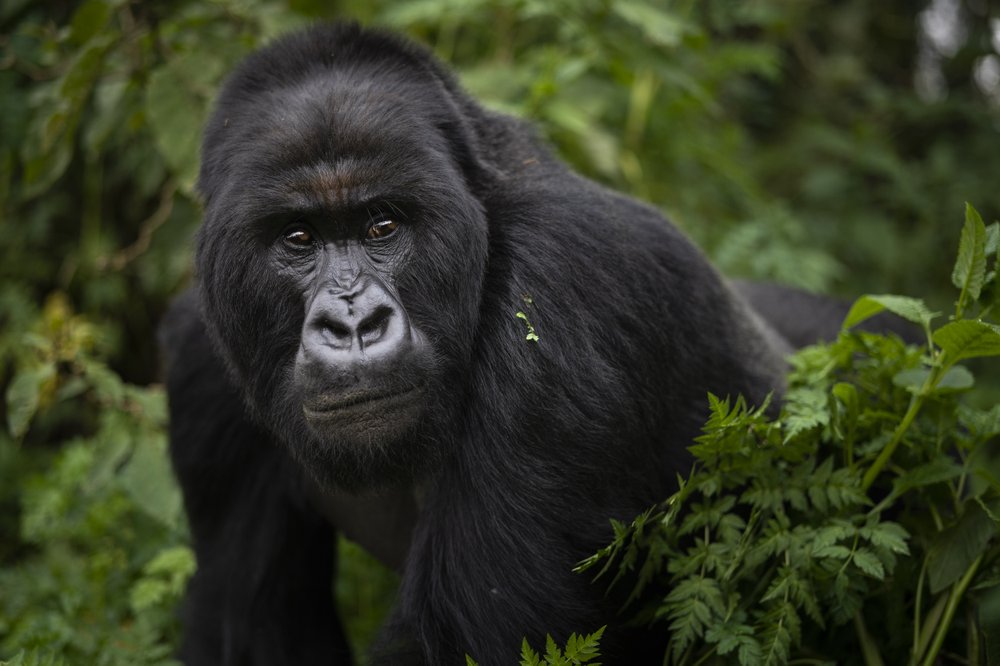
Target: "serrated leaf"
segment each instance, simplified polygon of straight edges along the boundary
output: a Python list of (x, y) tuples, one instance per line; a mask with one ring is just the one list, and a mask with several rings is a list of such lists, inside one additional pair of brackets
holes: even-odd
[(175, 528), (179, 523), (182, 510), (182, 502), (179, 491), (174, 483), (166, 451), (166, 440), (163, 434), (149, 435), (138, 442), (132, 456), (122, 472), (120, 482), (137, 506), (150, 516), (171, 528)]
[[(600, 640), (607, 626), (600, 628), (593, 633), (585, 636), (574, 633), (568, 639), (564, 653), (566, 658), (577, 664), (585, 664), (589, 663), (599, 656)], [(600, 666), (596, 664), (593, 666)]]
[(948, 363), (955, 363), (965, 359), (1000, 355), (1000, 332), (996, 327), (981, 321), (962, 320), (952, 322), (936, 330), (932, 337), (934, 343), (943, 350), (946, 355)]
[(711, 627), (706, 633), (705, 638), (706, 642), (717, 644), (716, 651), (720, 655), (725, 655), (737, 649), (746, 649), (748, 653), (755, 652), (759, 656), (760, 647), (753, 635), (753, 628), (745, 624), (728, 622)]
[(546, 643), (545, 662), (551, 666), (554, 666), (563, 662), (561, 650), (558, 647), (551, 635), (546, 634)]
[(911, 535), (900, 525), (896, 523), (887, 521), (876, 526), (869, 539), (870, 543), (877, 548), (883, 548), (897, 554), (908, 555), (910, 551), (907, 541)]
[(842, 325), (843, 330), (849, 329), (878, 314), (883, 311), (887, 310), (907, 320), (925, 327), (929, 326), (931, 320), (939, 314), (930, 310), (921, 299), (887, 294), (883, 295), (866, 295), (861, 297), (853, 304)]
[(832, 545), (827, 545), (812, 549), (812, 557), (817, 558), (828, 558), (842, 560), (847, 559), (851, 554), (850, 549), (845, 546), (836, 544)]
[(879, 580), (883, 580), (885, 576), (884, 568), (881, 562), (875, 554), (865, 548), (860, 548), (853, 553), (852, 561), (861, 571), (870, 576)]
[(87, 379), (93, 388), (95, 393), (100, 400), (108, 404), (118, 405), (123, 401), (125, 393), (125, 387), (120, 377), (103, 363), (90, 359), (79, 359)]
[(970, 203), (966, 203), (965, 221), (961, 234), (958, 255), (952, 273), (952, 283), (961, 290), (959, 304), (960, 310), (967, 301), (975, 301), (979, 298), (982, 287), (985, 281), (987, 232), (981, 216)]
[(974, 409), (965, 405), (960, 406), (959, 411), (960, 421), (976, 435), (983, 438), (987, 438), (1000, 434), (1000, 404), (992, 406), (989, 410), (984, 410)]
[(788, 392), (786, 400), (782, 421), (785, 427), (784, 442), (789, 442), (796, 437), (817, 427), (828, 425), (830, 420), (827, 391), (816, 388), (807, 388)]
[[(934, 393), (969, 390), (975, 385), (975, 378), (965, 366), (957, 365), (948, 369), (946, 373), (939, 379), (933, 390)], [(893, 378), (893, 384), (915, 393), (921, 390), (932, 371), (927, 368), (911, 368), (897, 373)]]
[(893, 481), (894, 494), (898, 495), (914, 488), (924, 487), (957, 478), (964, 472), (963, 468), (953, 459), (949, 457), (940, 457), (928, 463), (906, 471)]
[(6, 392), (7, 414), (7, 424), (9, 432), (16, 438), (22, 437), (27, 431), (31, 421), (37, 412), (40, 404), (44, 386), (55, 377), (55, 368), (51, 363), (18, 372), (8, 387)]
[(965, 505), (965, 511), (958, 523), (939, 533), (928, 551), (927, 561), (930, 589), (933, 594), (937, 594), (960, 578), (974, 560), (985, 551), (991, 539), (997, 536), (997, 525), (975, 501), (968, 501)]
[(986, 235), (985, 252), (987, 256), (996, 254), (1000, 245), (1000, 222), (994, 222), (986, 227)]
[(540, 656), (531, 647), (526, 638), (522, 640), (521, 653), (521, 666), (537, 666), (540, 662)]

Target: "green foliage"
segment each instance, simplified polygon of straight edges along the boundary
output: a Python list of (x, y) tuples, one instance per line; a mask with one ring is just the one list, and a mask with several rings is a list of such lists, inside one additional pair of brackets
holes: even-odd
[(15, 655), (12, 660), (6, 661), (0, 661), (0, 666), (64, 666), (65, 661), (55, 655), (36, 650), (32, 650), (27, 652), (22, 651)]
[[(560, 648), (551, 636), (546, 635), (546, 645), (544, 654), (540, 654), (533, 649), (526, 639), (522, 643), (519, 666), (582, 666), (587, 663), (593, 666), (600, 666), (600, 662), (593, 661), (600, 656), (600, 640), (606, 628), (602, 627), (593, 633), (586, 635), (571, 634), (564, 648)], [(467, 655), (466, 660), (467, 666), (478, 666), (477, 662)]]
[[(16, 540), (8, 540), (0, 550), (0, 590), (0, 655), (16, 647), (35, 648), (11, 663), (59, 663), (60, 656), (72, 663), (115, 664), (168, 664), (177, 635), (173, 609), (194, 566), (190, 550), (181, 544), (183, 533), (180, 496), (170, 477), (164, 432), (166, 413), (162, 389), (125, 384), (101, 362), (100, 329), (70, 310), (65, 298), (56, 294), (38, 311), (23, 303), (0, 337), (3, 365), (15, 368), (7, 393), (8, 436), (0, 436), (0, 473), (6, 479), (0, 500), (19, 521)], [(57, 448), (36, 450), (31, 457), (22, 450), (33, 438), (65, 431), (73, 434)]]
[[(3, 211), (4, 242), (0, 246), (0, 423), (0, 656), (16, 664), (171, 664), (179, 632), (175, 608), (194, 566), (177, 491), (166, 455), (166, 407), (162, 387), (150, 383), (157, 370), (153, 327), (164, 304), (189, 275), (188, 238), (198, 219), (192, 194), (200, 127), (219, 79), (241, 54), (291, 24), (272, 2), (270, 12), (238, 3), (173, 3), (175, 11), (161, 16), (152, 8), (114, 0), (86, 0), (61, 15), (19, 2), (3, 9), (4, 57), (0, 72), (0, 94), (5, 112), (0, 140), (0, 207)], [(214, 43), (211, 59), (199, 56), (205, 43)]]
[[(901, 472), (897, 458), (911, 453), (913, 431), (929, 438), (929, 419), (975, 386), (979, 404), (990, 405), (988, 366), (960, 364), (997, 348), (992, 328), (968, 315), (993, 315), (1000, 300), (995, 261), (1000, 225), (984, 227), (970, 207), (953, 280), (959, 290), (955, 321), (932, 331), (933, 314), (952, 298), (927, 277), (944, 271), (941, 239), (951, 236), (948, 213), (965, 199), (977, 201), (991, 220), (999, 209), (996, 92), (974, 86), (973, 66), (998, 54), (975, 3), (963, 3), (964, 38), (952, 54), (927, 48), (910, 2), (645, 2), (641, 0), (172, 0), (156, 3), (97, 0), (51, 3), (0, 3), (0, 544), (0, 658), (20, 664), (165, 664), (178, 633), (173, 607), (193, 565), (165, 451), (164, 407), (154, 329), (169, 300), (190, 278), (190, 242), (200, 216), (194, 189), (200, 128), (224, 73), (245, 53), (289, 28), (319, 18), (350, 17), (401, 29), (424, 41), (459, 70), (464, 85), (490, 105), (526, 116), (582, 172), (663, 207), (730, 273), (853, 294), (873, 287), (927, 294), (930, 306), (875, 296), (862, 306), (918, 317), (939, 357), (927, 363), (891, 344), (862, 336), (802, 359), (778, 438), (793, 449), (818, 432), (843, 432), (859, 461), (891, 440), (867, 440), (899, 404), (873, 409), (868, 385), (858, 386), (846, 375), (829, 386), (800, 378), (831, 374), (849, 359), (894, 364), (895, 374), (864, 370), (895, 401), (921, 400), (919, 414), (879, 474), (895, 473), (900, 496), (959, 484), (964, 493), (993, 483), (969, 471), (969, 460), (942, 456)], [(719, 608), (708, 586), (686, 587), (703, 614), (684, 620), (695, 636), (701, 626), (721, 655), (747, 661), (794, 644), (797, 617), (780, 600), (802, 596), (792, 577), (767, 607), (778, 629), (766, 635), (745, 633), (754, 619), (734, 611), (723, 626), (691, 624)], [(940, 547), (928, 568), (921, 610), (929, 618), (947, 615), (950, 607), (936, 586), (961, 584), (984, 519), (998, 512), (986, 502), (934, 515), (942, 530), (956, 528), (956, 556)], [(394, 578), (345, 544), (339, 596), (360, 654), (391, 599)], [(858, 490), (834, 462), (819, 461), (796, 478), (806, 503), (826, 501), (824, 512), (850, 511)], [(958, 436), (980, 441), (990, 438), (1000, 414), (965, 407)], [(878, 573), (868, 552), (891, 574), (875, 548), (860, 537), (845, 571)], [(710, 505), (719, 522), (700, 527), (723, 531), (731, 541), (742, 529), (731, 506)], [(944, 91), (928, 95), (913, 87), (928, 52)], [(980, 623), (1000, 625), (1000, 601), (985, 596), (978, 577), (968, 589), (982, 598)], [(649, 539), (660, 539), (657, 513), (639, 520)], [(766, 483), (752, 492), (763, 508), (775, 502)], [(823, 491), (810, 492), (804, 476), (827, 474)], [(636, 551), (631, 566), (652, 581), (659, 568), (642, 568)], [(748, 417), (733, 406), (725, 414), (735, 424)], [(532, 303), (521, 309), (531, 339)], [(1000, 654), (1000, 644), (988, 638), (981, 649)]]
[[(846, 318), (844, 331), (835, 342), (805, 349), (792, 358), (793, 369), (779, 417), (773, 418), (768, 404), (752, 409), (743, 401), (710, 397), (710, 417), (694, 447), (695, 469), (675, 495), (628, 526), (615, 524), (615, 541), (582, 565), (583, 570), (603, 563), (601, 575), (616, 568), (615, 582), (634, 576), (636, 584), (629, 601), (649, 606), (637, 612), (669, 632), (668, 663), (787, 664), (796, 659), (874, 664), (994, 663), (1000, 630), (996, 608), (1000, 595), (1000, 462), (994, 450), (1000, 434), (1000, 406), (977, 410), (962, 400), (975, 387), (972, 372), (957, 363), (975, 358), (1000, 356), (1000, 328), (988, 318), (994, 301), (979, 298), (997, 286), (997, 249), (977, 212), (969, 205), (952, 279), (960, 292), (952, 320), (932, 328), (935, 315), (918, 299), (889, 296), (862, 296)], [(906, 347), (899, 339), (852, 330), (853, 326), (885, 308), (926, 328), (928, 342), (924, 349)], [(664, 598), (645, 594), (654, 583), (669, 590)], [(879, 618), (880, 632), (870, 632), (865, 619)]]

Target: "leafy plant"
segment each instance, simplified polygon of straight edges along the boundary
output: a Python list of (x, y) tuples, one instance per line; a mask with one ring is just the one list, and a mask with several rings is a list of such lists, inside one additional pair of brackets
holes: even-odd
[[(743, 401), (710, 397), (710, 419), (694, 447), (695, 469), (677, 493), (627, 526), (616, 522), (614, 542), (581, 565), (584, 570), (603, 564), (600, 574), (615, 572), (614, 581), (636, 580), (629, 602), (640, 605), (637, 615), (669, 632), (667, 663), (787, 664), (794, 661), (881, 664), (999, 663), (1000, 651), (1000, 479), (994, 446), (1000, 433), (1000, 405), (978, 410), (961, 400), (974, 386), (973, 374), (960, 362), (1000, 355), (1000, 328), (989, 319), (998, 302), (997, 243), (1000, 222), (986, 227), (975, 209), (968, 205), (952, 281), (958, 291), (954, 314), (945, 323), (920, 300), (895, 296), (864, 296), (851, 308), (837, 341), (801, 350), (792, 360), (793, 369), (779, 418), (771, 418), (768, 404), (752, 408)], [(924, 348), (907, 347), (900, 339), (858, 331), (852, 327), (884, 309), (919, 325), (928, 339)]]
[[(174, 605), (192, 564), (164, 449), (164, 410), (154, 329), (169, 300), (190, 278), (190, 239), (200, 217), (193, 189), (199, 131), (221, 78), (244, 53), (289, 28), (317, 18), (352, 18), (402, 29), (428, 44), (459, 70), (464, 85), (488, 104), (528, 117), (578, 170), (663, 207), (731, 273), (848, 292), (878, 283), (925, 294), (932, 305), (942, 299), (927, 267), (941, 265), (940, 219), (965, 197), (993, 215), (1000, 205), (995, 148), (996, 96), (969, 73), (998, 55), (984, 3), (961, 3), (962, 39), (952, 54), (930, 49), (914, 18), (926, 2), (659, 2), (640, 0), (169, 0), (159, 3), (107, 0), (36, 3), (14, 0), (0, 4), (0, 480), (0, 656), (21, 664), (137, 664), (166, 662), (178, 632)], [(975, 366), (975, 391), (962, 361), (945, 370), (869, 338), (870, 362), (883, 352), (917, 372), (885, 387), (907, 406), (937, 367), (938, 377), (867, 495), (878, 498), (887, 477), (910, 452), (913, 432), (923, 433), (946, 400), (968, 397), (990, 405), (985, 366)], [(348, 544), (341, 544), (343, 573), (337, 592), (359, 655), (391, 601), (394, 578)], [(988, 227), (982, 255), (988, 268), (979, 286), (978, 251), (959, 272), (965, 293), (962, 320), (996, 300), (995, 232)], [(793, 402), (800, 436), (830, 424), (812, 422), (849, 401), (849, 388), (830, 407), (825, 385)], [(1000, 605), (980, 587), (992, 562), (984, 558), (963, 599), (976, 595), (982, 627), (1000, 612)], [(912, 86), (929, 52), (946, 93), (928, 97)], [(847, 373), (821, 355), (813, 359), (816, 372)], [(875, 426), (864, 422), (851, 432), (855, 449)], [(936, 515), (943, 528), (967, 514), (956, 510)], [(973, 408), (962, 407), (962, 428), (978, 423)], [(911, 555), (920, 533), (903, 520)], [(962, 494), (987, 482), (970, 472)], [(960, 437), (990, 438), (988, 424)], [(960, 605), (952, 625), (969, 622)]]
[[(546, 635), (546, 646), (544, 654), (540, 654), (533, 649), (525, 638), (522, 643), (519, 666), (582, 666), (587, 663), (593, 666), (600, 666), (599, 662), (593, 661), (600, 656), (599, 650), (600, 640), (604, 632), (604, 626), (592, 634), (584, 635), (571, 634), (564, 648), (560, 648), (550, 635)], [(478, 666), (477, 662), (467, 655), (466, 660), (467, 666)]]

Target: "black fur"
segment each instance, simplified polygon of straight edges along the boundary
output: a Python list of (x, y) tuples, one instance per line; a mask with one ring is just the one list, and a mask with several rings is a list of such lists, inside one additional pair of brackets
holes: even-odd
[[(522, 635), (539, 644), (546, 631), (559, 640), (606, 625), (605, 664), (645, 663), (647, 646), (617, 625), (616, 601), (571, 568), (610, 539), (609, 517), (627, 520), (668, 494), (690, 465), (686, 449), (705, 419), (708, 391), (759, 401), (782, 386), (786, 346), (684, 237), (655, 210), (571, 173), (520, 121), (483, 110), (426, 51), (395, 36), (334, 24), (291, 35), (248, 58), (226, 83), (205, 133), (200, 183), (206, 218), (198, 238), (196, 292), (181, 298), (165, 325), (173, 462), (184, 492), (200, 567), (189, 592), (182, 655), (187, 664), (344, 664), (350, 660), (331, 598), (333, 522), (363, 542), (403, 544), (383, 551), (404, 573), (398, 603), (372, 658), (376, 663), (463, 664), (467, 652), (485, 666), (515, 663)], [(353, 356), (347, 371), (332, 360), (306, 365), (302, 355), (327, 354), (334, 325), (311, 314), (347, 298), (327, 282), (346, 252), (370, 247), (356, 235), (351, 201), (374, 197), (403, 216), (402, 227), (382, 255), (356, 254), (349, 269), (376, 286), (390, 317), (402, 317), (412, 340), (379, 361)], [(374, 425), (369, 443), (304, 417), (303, 402), (318, 394), (331, 401), (366, 387), (387, 390), (403, 383), (419, 396), (419, 417), (397, 408), (358, 407)], [(283, 244), (283, 229), (304, 220), (326, 243), (300, 255)], [(389, 496), (385, 520), (357, 513)], [(398, 519), (398, 497), (411, 498), (413, 520)], [(523, 311), (540, 340), (526, 341), (527, 324), (515, 314)], [(308, 342), (319, 325), (321, 342)]]

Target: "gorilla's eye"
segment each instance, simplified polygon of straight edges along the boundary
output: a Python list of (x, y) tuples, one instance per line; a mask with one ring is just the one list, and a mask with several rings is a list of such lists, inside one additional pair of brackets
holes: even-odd
[(386, 219), (375, 221), (369, 227), (366, 236), (368, 240), (375, 240), (385, 238), (395, 234), (400, 224), (394, 220)]
[(312, 246), (315, 240), (313, 234), (306, 228), (299, 226), (294, 226), (285, 231), (283, 241), (288, 245), (297, 249), (304, 249)]

